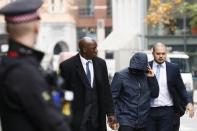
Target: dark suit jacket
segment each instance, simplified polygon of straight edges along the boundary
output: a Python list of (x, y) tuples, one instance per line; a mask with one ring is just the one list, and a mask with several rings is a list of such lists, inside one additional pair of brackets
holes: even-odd
[[(61, 75), (64, 77), (65, 81), (65, 89), (72, 90), (74, 93), (74, 100), (72, 106), (73, 115), (73, 119), (71, 124), (73, 131), (80, 131), (79, 128), (81, 124), (83, 116), (85, 105), (85, 88), (90, 85), (88, 81), (84, 70), (81, 62), (79, 54), (77, 54), (77, 55), (65, 61), (60, 64)], [(97, 57), (93, 59), (94, 75), (94, 81), (95, 81), (98, 100), (99, 124), (99, 131), (106, 131), (106, 114), (110, 114), (115, 112), (114, 111), (111, 92), (108, 77), (107, 69), (105, 61), (102, 59)]]
[[(186, 108), (187, 103), (192, 102), (191, 98), (187, 93), (185, 86), (181, 77), (180, 70), (178, 66), (176, 64), (172, 63), (166, 61), (166, 71), (167, 81), (168, 89), (173, 100), (174, 107), (175, 113), (179, 114), (180, 116), (184, 115), (185, 111), (185, 106)], [(153, 61), (149, 62), (150, 66), (152, 67), (153, 63)]]

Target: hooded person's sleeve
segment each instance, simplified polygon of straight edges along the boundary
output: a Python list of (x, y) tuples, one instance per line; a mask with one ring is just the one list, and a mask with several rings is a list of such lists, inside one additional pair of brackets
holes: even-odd
[(159, 85), (155, 76), (154, 77), (150, 77), (146, 78), (148, 79), (148, 83), (150, 90), (152, 99), (153, 98), (157, 98), (159, 95)]

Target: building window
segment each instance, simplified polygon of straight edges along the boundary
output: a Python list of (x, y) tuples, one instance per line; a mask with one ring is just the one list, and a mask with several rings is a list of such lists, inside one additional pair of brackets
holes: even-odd
[(64, 0), (50, 0), (49, 7), (49, 11), (52, 13), (61, 13), (65, 11), (65, 4)]
[(105, 51), (105, 59), (114, 59), (114, 52), (112, 51)]
[(105, 27), (105, 37), (107, 37), (112, 31), (112, 27)]
[(57, 55), (62, 52), (67, 51), (68, 53), (69, 49), (68, 46), (66, 42), (61, 40), (62, 41), (57, 42), (54, 48), (53, 53)]
[(112, 0), (107, 0), (107, 16), (112, 16)]
[(78, 3), (79, 7), (79, 15), (82, 16), (93, 16), (94, 14), (94, 0), (79, 0), (79, 5)]

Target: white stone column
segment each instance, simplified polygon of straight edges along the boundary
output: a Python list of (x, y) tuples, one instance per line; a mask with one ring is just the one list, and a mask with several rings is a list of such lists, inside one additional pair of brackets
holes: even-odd
[(125, 25), (124, 23), (125, 27), (126, 32), (127, 31), (131, 30), (131, 29), (127, 27), (130, 27), (130, 22), (129, 18), (130, 20), (129, 15), (130, 9), (129, 5), (129, 1), (127, 0), (125, 0), (124, 4), (125, 12), (129, 12), (128, 13), (124, 13), (125, 17)]
[(129, 23), (130, 30), (133, 30), (133, 25), (132, 27), (133, 23), (133, 19), (132, 16), (133, 18), (132, 11), (132, 0), (128, 0), (128, 9), (129, 7), (128, 12), (129, 12), (128, 16), (129, 20), (128, 19)]
[(98, 19), (97, 22), (97, 42), (99, 42), (103, 40), (104, 40), (105, 36), (105, 28), (104, 19)]
[(118, 24), (118, 5), (117, 1), (119, 0), (112, 0), (112, 21), (113, 31), (117, 30)]
[(138, 36), (139, 41), (138, 39), (139, 43), (138, 41), (139, 45), (139, 50), (145, 50), (143, 49), (147, 50), (148, 49), (147, 46), (147, 42), (145, 38), (145, 35), (147, 31), (147, 29), (144, 19), (146, 13), (147, 5), (147, 0), (140, 0), (138, 5), (139, 19), (138, 18), (139, 22), (139, 26), (138, 30), (139, 38)]
[(143, 26), (144, 20), (144, 0), (112, 0), (112, 13), (113, 27), (113, 31), (115, 34), (118, 33), (124, 37), (125, 35), (125, 39), (129, 39), (124, 41), (131, 41), (133, 42), (128, 42), (128, 44), (131, 43), (135, 43), (131, 45), (132, 47), (130, 48), (135, 49), (141, 49), (145, 46), (142, 45), (142, 41), (144, 45), (144, 39), (143, 41), (144, 33), (142, 37), (142, 32), (144, 31), (144, 24)]
[(117, 5), (118, 3), (118, 14), (117, 12), (118, 16), (118, 22), (117, 20), (118, 24), (117, 26), (119, 26), (117, 28), (119, 32), (122, 27), (123, 22), (122, 24), (123, 14), (122, 16), (123, 12), (122, 5), (122, 0), (118, 0)]
[(122, 15), (122, 19), (121, 20), (123, 24), (122, 23), (122, 27), (123, 31), (125, 31), (129, 28), (127, 28), (127, 21), (128, 23), (127, 19), (127, 15), (128, 17), (127, 13), (124, 12), (127, 12), (127, 5), (126, 7), (127, 0), (122, 0), (122, 13), (123, 11)]
[(132, 29), (132, 31), (135, 35), (137, 33), (138, 25), (138, 0), (137, 1), (135, 0), (130, 0), (131, 2), (131, 17), (132, 21), (131, 19), (132, 23), (131, 25)]

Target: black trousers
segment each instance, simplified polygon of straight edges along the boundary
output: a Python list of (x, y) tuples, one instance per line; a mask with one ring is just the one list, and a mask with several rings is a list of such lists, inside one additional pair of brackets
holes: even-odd
[(155, 107), (151, 108), (150, 113), (148, 120), (147, 127), (146, 131), (173, 131), (173, 125), (174, 115), (174, 111), (172, 106), (166, 106), (162, 107)]
[(173, 131), (179, 131), (180, 125), (180, 116), (176, 114), (174, 114), (173, 127)]
[(91, 122), (91, 121), (88, 120), (86, 123), (87, 124), (85, 124), (81, 127), (80, 131), (99, 131), (98, 128), (99, 127), (94, 127)]
[(120, 125), (119, 129), (117, 130), (120, 131), (145, 131), (145, 128), (135, 128), (123, 125)]
[(97, 112), (97, 107), (98, 109), (97, 105), (91, 104), (87, 106), (86, 105), (85, 109), (82, 122), (81, 124), (80, 131), (100, 131), (98, 130), (99, 128), (99, 124)]

